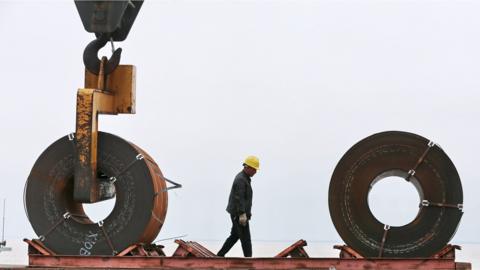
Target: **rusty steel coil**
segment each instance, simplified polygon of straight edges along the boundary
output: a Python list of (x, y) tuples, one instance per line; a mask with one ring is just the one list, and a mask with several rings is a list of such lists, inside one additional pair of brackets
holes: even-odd
[(116, 176), (114, 184), (116, 200), (112, 212), (102, 221), (95, 223), (85, 214), (82, 203), (78, 203), (73, 200), (74, 152), (74, 140), (66, 136), (58, 140), (48, 147), (40, 156), (36, 162), (28, 178), (25, 189), (25, 206), (29, 220), (34, 230), (44, 244), (55, 253), (65, 255), (111, 255), (122, 250), (135, 243), (151, 243), (155, 238), (163, 225), (167, 210), (168, 199), (165, 180), (158, 166), (148, 154), (138, 147), (114, 135), (102, 132), (98, 132), (98, 151), (97, 168), (104, 178)]
[[(455, 233), (463, 213), (463, 194), (460, 179), (454, 164), (441, 148), (425, 138), (411, 133), (395, 131), (390, 131), (372, 135), (362, 140), (349, 149), (340, 160), (333, 173), (329, 189), (329, 208), (331, 217), (336, 229), (345, 243), (365, 257), (430, 257), (447, 245)], [(389, 226), (376, 219), (369, 208), (368, 195), (373, 184), (389, 176), (401, 177), (412, 183), (418, 191), (420, 198), (419, 211), (414, 220), (403, 226)], [(392, 215), (395, 215), (395, 209), (392, 209)]]

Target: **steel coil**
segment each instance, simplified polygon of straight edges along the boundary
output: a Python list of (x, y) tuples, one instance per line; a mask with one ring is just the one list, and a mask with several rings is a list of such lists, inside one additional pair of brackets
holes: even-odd
[[(454, 235), (463, 213), (463, 196), (461, 182), (454, 164), (441, 148), (418, 135), (405, 132), (391, 131), (376, 134), (362, 140), (349, 149), (340, 160), (333, 173), (329, 189), (329, 206), (330, 214), (336, 229), (345, 243), (365, 257), (430, 257), (444, 247)], [(421, 203), (417, 215), (414, 220), (404, 226), (390, 227), (375, 218), (370, 209), (368, 202), (368, 195), (374, 183), (389, 176), (398, 176), (406, 179), (414, 185), (419, 193)], [(392, 215), (395, 215), (395, 209), (392, 209)]]
[(94, 223), (85, 213), (82, 204), (73, 201), (74, 149), (73, 140), (67, 136), (58, 140), (48, 147), (40, 156), (33, 167), (27, 181), (25, 191), (25, 204), (28, 217), (34, 230), (45, 245), (55, 253), (65, 255), (111, 255), (122, 250), (135, 243), (151, 243), (155, 238), (163, 225), (166, 214), (168, 201), (165, 181), (159, 168), (150, 156), (138, 147), (114, 135), (102, 132), (98, 133), (98, 151), (97, 168), (100, 173), (107, 178), (117, 176), (114, 184), (116, 199), (113, 210), (102, 222)]

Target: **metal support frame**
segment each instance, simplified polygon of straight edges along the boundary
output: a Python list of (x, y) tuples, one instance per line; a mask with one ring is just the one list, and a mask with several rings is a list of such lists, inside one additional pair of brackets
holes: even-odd
[(290, 257), (295, 258), (309, 258), (309, 256), (303, 247), (307, 246), (307, 242), (305, 240), (301, 239), (279, 253), (274, 257), (279, 258), (281, 257), (284, 258)]
[(160, 245), (152, 244), (135, 244), (130, 246), (115, 256), (138, 256), (151, 257), (155, 257), (166, 256), (164, 252), (163, 251), (164, 246)]
[(178, 239), (174, 241), (179, 245), (172, 256), (173, 257), (218, 257), (218, 256), (203, 246), (196, 242), (192, 241), (186, 241), (179, 239)]
[[(348, 246), (338, 245), (333, 247), (341, 250), (339, 258), (292, 258), (282, 257), (268, 258), (225, 258), (216, 256), (207, 249), (196, 242), (179, 240), (174, 241), (180, 246), (172, 257), (166, 257), (162, 250), (163, 246), (148, 247), (148, 245), (136, 244), (129, 247), (115, 256), (59, 256), (47, 251), (43, 250), (43, 244), (37, 240), (25, 240), (29, 245), (29, 268), (43, 269), (62, 269), (66, 268), (77, 269), (131, 269), (318, 269), (341, 270), (388, 269), (396, 270), (415, 269), (471, 270), (471, 263), (455, 262), (455, 250), (461, 247), (454, 245), (448, 245), (431, 258), (364, 258)], [(301, 239), (285, 250), (295, 247), (304, 247)], [(44, 251), (39, 253), (39, 249)]]
[[(438, 252), (431, 256), (431, 259), (455, 259), (455, 250), (461, 250), (461, 247), (457, 245), (448, 244), (442, 249)], [(340, 251), (339, 257), (341, 258), (352, 259), (361, 259), (365, 258), (356, 251), (350, 247), (346, 245), (335, 245), (334, 247), (335, 249), (339, 249)], [(385, 239), (387, 234), (388, 230), (389, 229), (385, 229), (384, 236)], [(382, 258), (380, 254), (378, 258)], [(383, 239), (382, 242), (384, 242)]]
[(356, 251), (350, 247), (346, 245), (334, 245), (334, 249), (336, 249), (340, 250), (339, 258), (346, 259), (363, 259), (364, 257)]
[(433, 256), (433, 258), (444, 259), (455, 259), (455, 250), (461, 250), (461, 247), (457, 245), (452, 245), (450, 244), (446, 246), (440, 251)]
[(58, 255), (55, 253), (44, 245), (43, 242), (37, 239), (31, 239), (33, 240), (26, 239), (22, 240), (28, 244), (28, 250), (29, 256), (34, 255), (42, 255), (51, 256)]
[(417, 269), (430, 270), (428, 269), (458, 270), (462, 269), (465, 270), (471, 269), (471, 264), (467, 263), (457, 263), (451, 259), (401, 259), (397, 258), (391, 259), (384, 258), (380, 259), (350, 259), (328, 258), (233, 258), (211, 257), (149, 257), (127, 256), (120, 257), (90, 256), (86, 257), (70, 256), (53, 256), (31, 255), (29, 258), (29, 268), (33, 267), (37, 269), (63, 269), (67, 268), (72, 269), (161, 269), (265, 269), (273, 269), (279, 270), (284, 269), (319, 269), (344, 270), (387, 269), (394, 270)]
[[(77, 98), (76, 129), (74, 144), (75, 142), (75, 166), (74, 197), (75, 201), (85, 203), (92, 203), (102, 199), (97, 178), (97, 148), (98, 126), (98, 114), (135, 114), (135, 66), (129, 65), (119, 65), (112, 73), (107, 76), (102, 72), (98, 75), (93, 74), (87, 70), (85, 72), (85, 88), (78, 89)], [(105, 62), (107, 58), (102, 58), (102, 70)]]

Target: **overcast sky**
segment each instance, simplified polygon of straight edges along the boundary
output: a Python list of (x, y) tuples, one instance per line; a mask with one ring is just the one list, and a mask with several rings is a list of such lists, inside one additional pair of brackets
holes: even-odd
[[(122, 63), (137, 65), (137, 115), (100, 116), (100, 129), (120, 136), (140, 146), (156, 159), (165, 176), (184, 185), (182, 189), (170, 193), (167, 219), (159, 238), (188, 234), (191, 240), (223, 240), (229, 232), (230, 221), (225, 209), (233, 178), (240, 169), (244, 157), (253, 153), (261, 159), (261, 171), (253, 178), (254, 200), (251, 228), (253, 240), (276, 240), (341, 241), (332, 224), (328, 209), (328, 188), (331, 175), (341, 156), (356, 142), (374, 133), (390, 130), (399, 130), (413, 132), (439, 143), (455, 164), (463, 181), (465, 213), (453, 242), (480, 242), (478, 210), (480, 206), (478, 170), (480, 102), (480, 1), (189, 1), (145, 1), (126, 42), (115, 44), (123, 48)], [(35, 236), (23, 210), (23, 187), (34, 162), (45, 148), (60, 137), (74, 131), (76, 91), (83, 86), (82, 50), (94, 37), (84, 30), (73, 1), (57, 2), (4, 2), (0, 3), (0, 83), (2, 89), (0, 155), (1, 181), (0, 198), (7, 198), (7, 239)], [(390, 222), (406, 223), (416, 215), (418, 196), (408, 183), (398, 181), (376, 195), (378, 215)], [(411, 204), (400, 208), (402, 198)]]

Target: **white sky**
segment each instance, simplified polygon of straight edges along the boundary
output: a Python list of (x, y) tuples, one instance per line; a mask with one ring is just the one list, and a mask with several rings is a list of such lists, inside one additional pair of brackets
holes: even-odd
[[(338, 160), (357, 141), (376, 132), (394, 130), (413, 132), (438, 142), (454, 162), (460, 174), (464, 190), (465, 213), (453, 242), (480, 242), (478, 210), (480, 206), (477, 153), (480, 149), (478, 120), (480, 115), (480, 52), (480, 1), (466, 1), (178, 1), (146, 1), (126, 41), (115, 45), (123, 48), (122, 63), (137, 65), (137, 115), (101, 116), (100, 129), (120, 136), (140, 146), (156, 159), (166, 177), (184, 184), (184, 188), (170, 194), (167, 221), (158, 238), (187, 234), (191, 240), (223, 240), (229, 232), (230, 221), (225, 209), (232, 181), (246, 155), (255, 154), (261, 158), (261, 171), (253, 178), (254, 198), (252, 236), (253, 240), (277, 240), (340, 241), (330, 219), (327, 200), (330, 177)], [(23, 187), (30, 170), (40, 153), (55, 140), (74, 130), (76, 90), (83, 86), (82, 50), (94, 35), (85, 32), (73, 2), (0, 2), (0, 74), (2, 90), (0, 149), (0, 198), (7, 198), (7, 239), (35, 236), (23, 210)], [(407, 216), (412, 210), (393, 205), (379, 206), (387, 218)], [(383, 193), (383, 197), (415, 198), (407, 187), (400, 193), (393, 187)]]

